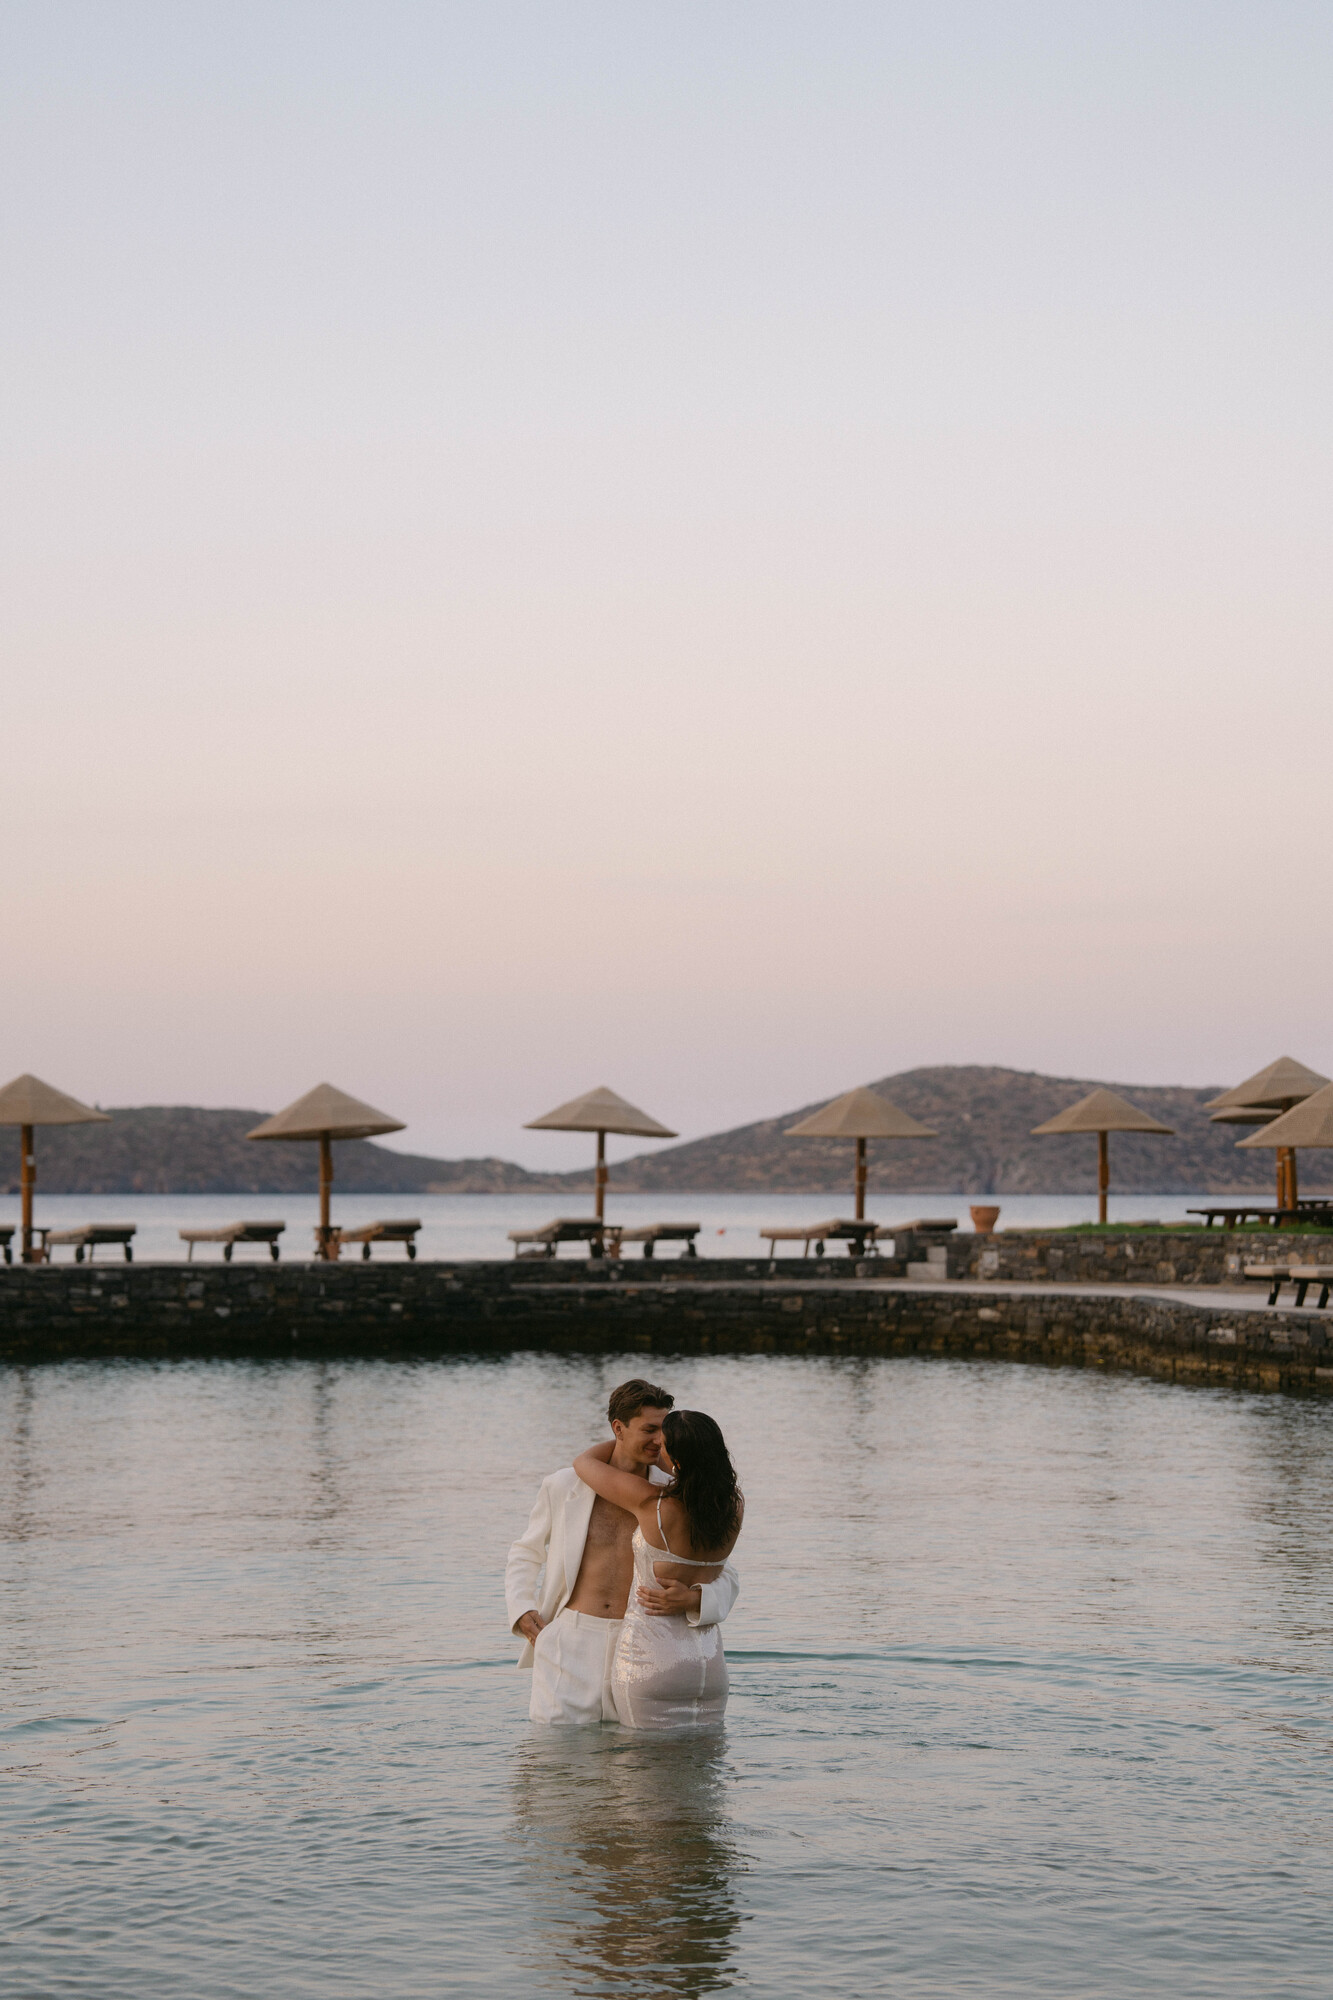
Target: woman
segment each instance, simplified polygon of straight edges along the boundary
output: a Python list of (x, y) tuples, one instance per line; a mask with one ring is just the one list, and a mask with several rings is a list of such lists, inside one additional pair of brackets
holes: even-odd
[[(699, 1599), (699, 1585), (717, 1578), (739, 1535), (745, 1506), (721, 1431), (712, 1418), (697, 1411), (673, 1410), (663, 1420), (664, 1457), (674, 1477), (667, 1488), (609, 1466), (614, 1440), (593, 1447), (575, 1459), (574, 1471), (598, 1494), (636, 1516), (638, 1526), (633, 1539), (636, 1587), (626, 1612), (612, 1667), (611, 1692), (621, 1724), (634, 1729), (664, 1729), (722, 1720), (729, 1686), (720, 1628), (691, 1626), (684, 1612)], [(681, 1610), (666, 1616), (648, 1614), (639, 1602), (638, 1589), (669, 1581), (681, 1584), (688, 1593)]]

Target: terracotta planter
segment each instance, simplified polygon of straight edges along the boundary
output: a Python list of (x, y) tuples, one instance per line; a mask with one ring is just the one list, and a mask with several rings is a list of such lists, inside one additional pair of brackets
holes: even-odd
[(976, 1233), (988, 1235), (993, 1232), (1001, 1211), (999, 1206), (980, 1205), (970, 1207), (970, 1216)]

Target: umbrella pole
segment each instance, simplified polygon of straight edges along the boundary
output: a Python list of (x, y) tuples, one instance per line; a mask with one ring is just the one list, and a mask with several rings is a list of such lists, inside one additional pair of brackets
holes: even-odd
[(1109, 1159), (1108, 1134), (1101, 1130), (1098, 1134), (1098, 1184), (1099, 1224), (1103, 1225), (1107, 1224), (1107, 1211), (1109, 1180)]
[(21, 1173), (20, 1177), (22, 1242), (21, 1261), (27, 1263), (36, 1262), (33, 1251), (33, 1192), (35, 1180), (34, 1129), (31, 1124), (21, 1126)]
[(330, 1136), (328, 1132), (320, 1132), (319, 1144), (320, 1221), (318, 1235), (318, 1256), (326, 1260), (331, 1257), (331, 1235), (330, 1216), (333, 1167)]
[(600, 1222), (604, 1220), (605, 1194), (607, 1179), (607, 1170), (605, 1156), (605, 1132), (600, 1130), (597, 1134), (597, 1157), (595, 1183), (595, 1218)]
[(859, 1136), (856, 1141), (855, 1198), (855, 1219), (861, 1222), (865, 1217), (865, 1204), (867, 1171), (866, 1150), (866, 1140), (864, 1136)]
[(1278, 1205), (1281, 1210), (1292, 1212), (1298, 1210), (1297, 1173), (1297, 1164), (1295, 1148), (1279, 1148), (1278, 1155), (1279, 1187), (1278, 1192)]

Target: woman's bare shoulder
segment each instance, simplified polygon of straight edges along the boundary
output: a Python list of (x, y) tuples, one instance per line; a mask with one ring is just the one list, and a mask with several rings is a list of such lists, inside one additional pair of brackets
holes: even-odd
[(737, 1519), (736, 1532), (716, 1548), (703, 1549), (696, 1546), (690, 1533), (689, 1520), (683, 1505), (679, 1500), (667, 1496), (662, 1503), (662, 1520), (667, 1530), (672, 1549), (679, 1554), (687, 1554), (693, 1561), (723, 1564), (728, 1558), (740, 1533), (741, 1517)]

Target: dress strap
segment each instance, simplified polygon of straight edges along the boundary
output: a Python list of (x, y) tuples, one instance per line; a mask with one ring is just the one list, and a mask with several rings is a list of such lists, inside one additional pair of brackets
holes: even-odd
[(657, 1502), (657, 1523), (663, 1546), (659, 1550), (644, 1541), (653, 1556), (665, 1554), (673, 1561), (683, 1566), (717, 1568), (725, 1567), (725, 1559), (709, 1558), (700, 1559), (675, 1556), (670, 1549), (661, 1517), (661, 1497)]

